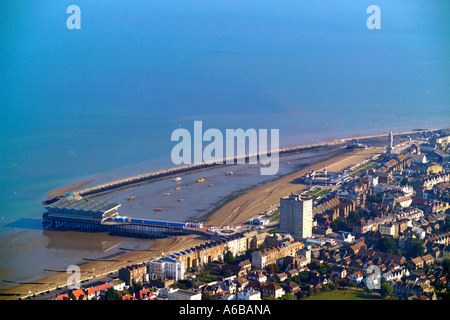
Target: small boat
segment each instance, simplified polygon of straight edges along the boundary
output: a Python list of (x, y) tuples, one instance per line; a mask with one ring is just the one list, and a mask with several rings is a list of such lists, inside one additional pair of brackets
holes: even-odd
[(230, 171), (225, 174), (228, 176), (233, 175), (233, 173), (234, 172)]
[(162, 208), (155, 208), (154, 211), (162, 211)]
[(204, 182), (204, 179), (202, 177), (201, 179), (197, 179), (197, 182)]
[(180, 190), (182, 188), (180, 187), (176, 187), (176, 190)]
[(181, 178), (179, 177), (177, 177), (172, 180), (175, 182), (181, 182)]
[(210, 183), (209, 187), (213, 187), (215, 185), (211, 184)]
[(179, 202), (183, 202), (184, 199), (178, 199)]
[(170, 196), (172, 194), (168, 193), (163, 193), (167, 196)]
[(130, 200), (134, 200), (135, 198), (135, 196), (131, 196), (127, 197), (128, 202)]

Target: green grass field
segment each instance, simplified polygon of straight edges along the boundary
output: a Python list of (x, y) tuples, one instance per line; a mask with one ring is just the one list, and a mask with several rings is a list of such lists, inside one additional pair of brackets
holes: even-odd
[(374, 167), (379, 163), (375, 161), (370, 161), (366, 163), (360, 166), (359, 166), (352, 171), (349, 173), (354, 176), (358, 176), (364, 172)]
[(382, 299), (381, 296), (370, 294), (363, 291), (349, 290), (334, 290), (326, 292), (322, 292), (317, 295), (314, 295), (304, 299), (305, 300), (378, 300)]

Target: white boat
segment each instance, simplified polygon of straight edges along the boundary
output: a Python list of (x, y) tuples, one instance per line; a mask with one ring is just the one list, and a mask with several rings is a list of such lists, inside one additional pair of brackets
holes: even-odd
[(181, 178), (179, 177), (177, 177), (172, 180), (175, 182), (181, 182)]

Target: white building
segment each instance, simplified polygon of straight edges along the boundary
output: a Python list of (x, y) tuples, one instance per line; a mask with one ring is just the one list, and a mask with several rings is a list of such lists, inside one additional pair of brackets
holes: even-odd
[(255, 225), (259, 225), (264, 226), (262, 225), (267, 225), (270, 221), (269, 219), (259, 218), (255, 218), (251, 220), (250, 219), (249, 224)]
[(292, 195), (280, 199), (280, 232), (292, 234), (294, 237), (307, 238), (312, 236), (312, 199), (302, 199), (299, 195), (291, 194)]
[(347, 243), (353, 243), (351, 242), (355, 241), (355, 236), (350, 233), (352, 232), (340, 231), (340, 235), (339, 239)]
[(354, 273), (349, 276), (348, 279), (353, 281), (357, 284), (361, 283), (361, 282), (364, 278), (361, 272), (359, 271), (358, 271)]
[(171, 288), (172, 290), (167, 291), (167, 299), (170, 300), (201, 300), (201, 293), (196, 293), (198, 292), (188, 290), (176, 289)]
[(425, 164), (427, 163), (427, 159), (425, 154), (410, 154), (407, 156), (411, 157), (413, 163), (418, 163)]
[(261, 300), (261, 293), (258, 291), (257, 291), (250, 289), (245, 289), (242, 291), (238, 292), (237, 297), (238, 300)]
[(396, 270), (391, 270), (383, 274), (383, 275), (381, 276), (385, 278), (387, 282), (391, 281), (393, 282), (399, 280), (403, 277), (403, 275), (409, 276), (410, 274), (409, 270), (407, 268), (403, 267), (404, 268), (394, 269)]
[(379, 289), (380, 285), (380, 275), (376, 273), (372, 273), (365, 278), (363, 280), (363, 284), (372, 290), (373, 289)]
[(372, 186), (374, 187), (378, 185), (378, 176), (376, 175), (372, 175), (371, 177), (370, 175), (370, 179), (369, 177)]
[(114, 288), (115, 291), (121, 291), (125, 290), (126, 282), (122, 280), (118, 278), (117, 278), (108, 283), (110, 285)]
[(422, 218), (424, 215), (422, 210), (417, 208), (409, 208), (411, 209), (407, 209), (397, 212), (395, 215), (397, 219), (397, 220), (404, 219), (416, 220)]
[(175, 257), (166, 256), (161, 258), (155, 258), (149, 261), (148, 266), (150, 277), (161, 279), (162, 278), (171, 278), (176, 281), (184, 279), (184, 273), (185, 269), (182, 261), (175, 260)]
[(399, 191), (403, 193), (405, 197), (406, 196), (412, 196), (414, 192), (414, 190), (412, 186), (409, 186), (408, 185), (401, 187), (399, 186), (394, 188), (394, 189)]
[(391, 222), (387, 222), (389, 223), (379, 225), (379, 231), (381, 235), (387, 235), (394, 236), (395, 234), (395, 225)]
[(417, 233), (420, 237), (422, 239), (424, 239), (426, 235), (426, 233), (423, 229), (416, 227), (417, 228), (413, 228), (412, 231)]

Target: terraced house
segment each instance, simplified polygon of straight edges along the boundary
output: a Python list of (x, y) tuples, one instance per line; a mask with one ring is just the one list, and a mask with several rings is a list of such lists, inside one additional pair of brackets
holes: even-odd
[(300, 242), (293, 242), (291, 243), (283, 243), (264, 249), (257, 251), (252, 253), (252, 266), (259, 269), (262, 269), (271, 264), (273, 264), (284, 258), (288, 256), (296, 257), (298, 251), (304, 248), (304, 243)]
[(214, 261), (223, 261), (226, 253), (230, 252), (235, 256), (243, 254), (249, 249), (254, 248), (261, 243), (258, 232), (254, 231), (249, 231), (236, 234), (229, 236), (225, 236), (217, 240), (209, 241), (191, 248), (174, 253), (161, 258), (156, 258), (149, 261), (149, 273), (152, 278), (162, 278), (167, 277), (179, 280), (184, 279), (184, 273), (191, 269), (203, 266)]

